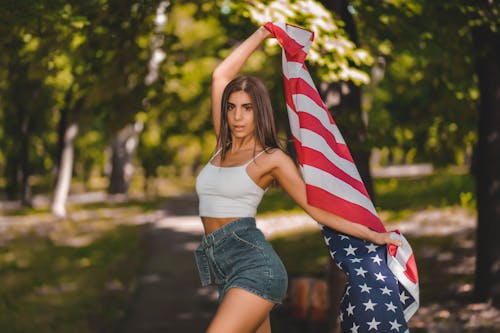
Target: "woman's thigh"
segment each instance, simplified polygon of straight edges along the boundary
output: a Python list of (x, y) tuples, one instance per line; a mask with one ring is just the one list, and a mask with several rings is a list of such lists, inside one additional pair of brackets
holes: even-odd
[(274, 305), (274, 303), (245, 290), (240, 288), (230, 288), (225, 295), (215, 315), (208, 328), (207, 333), (254, 333), (267, 318)]

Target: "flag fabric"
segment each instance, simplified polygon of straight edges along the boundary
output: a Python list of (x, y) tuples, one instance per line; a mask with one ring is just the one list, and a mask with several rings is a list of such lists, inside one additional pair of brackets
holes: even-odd
[[(265, 26), (274, 36), (283, 48), (282, 56), (283, 74), (288, 117), (299, 164), (306, 186), (307, 196), (309, 204), (328, 211), (354, 223), (358, 223), (378, 232), (386, 231), (366, 190), (346, 144), (340, 132), (322, 100), (305, 64), (305, 60), (314, 36), (312, 32), (293, 25), (269, 22)], [(322, 233), (332, 258), (339, 268), (346, 273), (348, 280), (345, 293), (341, 305), (341, 326), (343, 332), (408, 332), (407, 322), (418, 308), (419, 300), (418, 276), (415, 261), (410, 245), (399, 232), (394, 232), (390, 235), (402, 241), (402, 246), (381, 246), (350, 236), (338, 232), (321, 224)]]

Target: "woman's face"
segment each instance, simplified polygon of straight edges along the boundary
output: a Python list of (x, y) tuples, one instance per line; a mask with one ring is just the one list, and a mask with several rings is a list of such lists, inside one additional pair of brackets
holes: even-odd
[(250, 96), (245, 91), (235, 91), (229, 96), (227, 104), (227, 120), (232, 136), (236, 138), (244, 138), (251, 135), (254, 135), (255, 128), (254, 117), (254, 110)]

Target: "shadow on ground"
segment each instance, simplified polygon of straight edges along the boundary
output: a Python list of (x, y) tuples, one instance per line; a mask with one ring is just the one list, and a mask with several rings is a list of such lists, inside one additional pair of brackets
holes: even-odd
[(137, 294), (119, 331), (125, 333), (181, 332), (204, 332), (217, 305), (212, 296), (214, 290), (209, 288), (201, 288), (192, 252), (199, 242), (201, 235), (197, 233), (180, 232), (166, 228), (156, 228), (153, 224), (148, 231), (146, 255), (143, 268), (139, 280)]

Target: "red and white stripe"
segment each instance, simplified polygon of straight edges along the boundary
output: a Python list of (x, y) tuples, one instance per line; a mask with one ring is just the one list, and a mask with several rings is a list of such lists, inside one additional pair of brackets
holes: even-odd
[[(309, 204), (328, 211), (352, 222), (364, 225), (378, 232), (386, 231), (364, 185), (347, 146), (338, 128), (323, 102), (313, 81), (304, 63), (314, 36), (312, 32), (292, 25), (268, 22), (265, 26), (274, 36), (283, 47), (282, 61), (288, 117), (299, 164), (306, 184), (307, 194)], [(413, 254), (409, 245), (402, 235), (397, 234), (402, 240), (404, 245), (387, 252), (391, 269), (416, 300), (418, 300), (418, 278)], [(408, 314), (409, 318), (416, 311), (416, 307)]]

